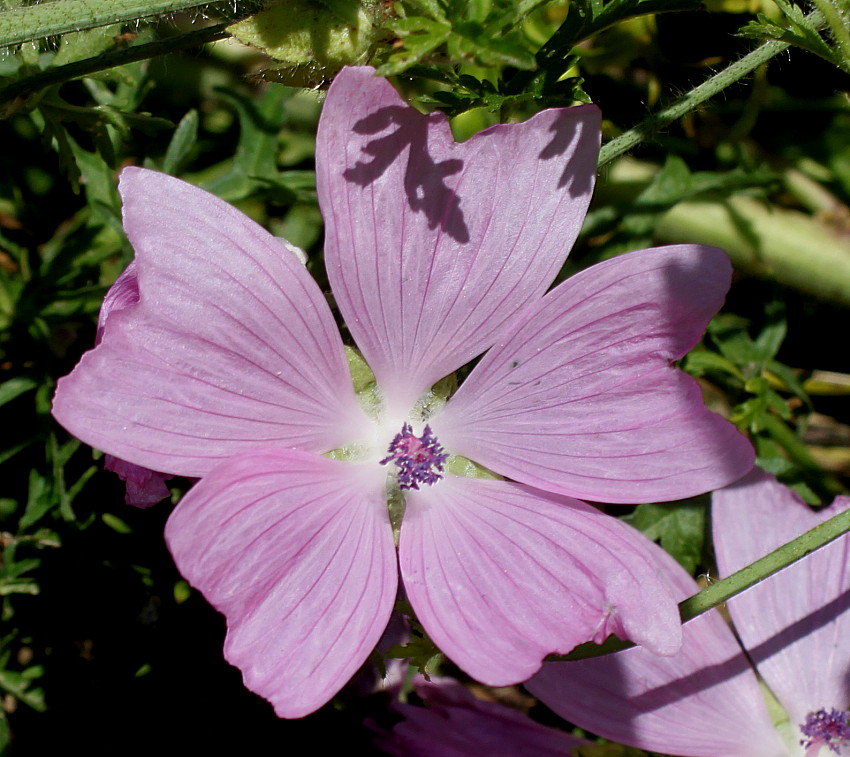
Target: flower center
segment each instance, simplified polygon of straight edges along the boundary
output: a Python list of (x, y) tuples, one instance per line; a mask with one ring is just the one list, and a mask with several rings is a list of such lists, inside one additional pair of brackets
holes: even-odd
[(807, 749), (807, 755), (817, 755), (822, 746), (826, 746), (835, 754), (841, 754), (841, 747), (850, 746), (850, 713), (833, 709), (829, 712), (823, 709), (807, 714), (805, 723), (800, 726), (800, 730), (807, 739), (801, 740), (800, 744)]
[(398, 480), (399, 490), (411, 489), (418, 490), (421, 483), (432, 485), (443, 478), (444, 465), (449, 456), (444, 450), (428, 425), (425, 426), (421, 437), (417, 437), (409, 423), (404, 423), (401, 432), (395, 436), (388, 448), (388, 456), (380, 461), (381, 466), (393, 461), (398, 468)]

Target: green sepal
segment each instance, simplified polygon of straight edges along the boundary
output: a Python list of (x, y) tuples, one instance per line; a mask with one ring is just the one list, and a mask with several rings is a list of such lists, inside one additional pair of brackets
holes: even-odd
[(336, 71), (347, 65), (365, 63), (378, 33), (374, 23), (377, 3), (362, 2), (354, 3), (341, 0), (279, 0), (265, 10), (233, 25), (227, 30), (242, 42), (260, 49), (274, 59), (294, 66), (315, 64)]
[(469, 459), (459, 455), (451, 455), (446, 462), (446, 471), (452, 474), (465, 477), (503, 480), (502, 476)]

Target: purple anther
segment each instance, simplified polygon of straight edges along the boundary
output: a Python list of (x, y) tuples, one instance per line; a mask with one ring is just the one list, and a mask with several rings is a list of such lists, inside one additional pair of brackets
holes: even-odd
[(429, 426), (425, 426), (421, 437), (414, 436), (411, 424), (405, 423), (402, 428), (389, 445), (387, 457), (380, 461), (380, 464), (385, 465), (392, 461), (398, 466), (398, 484), (400, 489), (419, 489), (419, 485), (423, 483), (431, 485), (443, 478), (444, 465), (449, 455), (445, 453), (437, 438), (433, 435)]
[(806, 717), (806, 721), (800, 726), (800, 730), (807, 739), (801, 740), (800, 744), (807, 749), (818, 745), (828, 747), (834, 754), (841, 754), (841, 747), (850, 745), (850, 713), (833, 709), (829, 712), (822, 708), (816, 712), (810, 712)]

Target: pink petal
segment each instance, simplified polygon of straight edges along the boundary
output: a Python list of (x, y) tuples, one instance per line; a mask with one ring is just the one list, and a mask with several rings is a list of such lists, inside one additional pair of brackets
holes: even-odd
[(726, 254), (716, 248), (684, 245), (635, 252), (603, 262), (567, 280), (526, 311), (514, 333), (487, 353), (440, 414), (429, 423), (445, 448), (472, 459), (507, 477), (550, 491), (593, 500), (629, 503), (677, 499), (707, 491), (735, 480), (751, 468), (754, 454), (748, 442), (731, 424), (704, 408), (696, 382), (670, 365), (696, 343), (708, 320), (722, 304), (732, 271)]
[[(760, 673), (789, 713), (795, 726), (803, 722), (808, 712), (824, 708), (846, 709), (850, 703), (850, 535), (846, 534), (729, 601), (728, 607), (738, 633)], [(849, 507), (850, 497), (840, 497), (828, 508), (815, 512), (792, 491), (764, 472), (757, 470), (735, 484), (713, 494), (712, 513), (715, 548), (720, 572), (725, 576), (743, 567)]]
[(138, 278), (135, 259), (133, 260), (110, 287), (105, 296), (99, 312), (95, 345), (99, 344), (102, 340), (106, 324), (112, 314), (134, 306), (138, 303), (140, 297), (139, 293)]
[(135, 465), (110, 455), (105, 455), (104, 468), (116, 474), (125, 484), (125, 504), (141, 508), (148, 508), (170, 496), (170, 491), (164, 482), (171, 476)]
[(280, 717), (300, 717), (317, 709), (337, 692), (365, 660), (386, 628), (398, 586), (394, 543), (385, 503), (383, 473), (375, 474), (374, 467), (341, 462), (298, 451), (269, 448), (235, 456), (202, 479), (177, 506), (166, 527), (167, 541), (180, 571), (228, 620), (225, 658), (242, 670), (245, 686), (271, 701)]
[[(642, 648), (632, 648), (615, 654), (576, 662), (548, 662), (526, 685), (530, 692), (565, 719), (606, 738), (649, 751), (692, 757), (788, 757), (773, 727), (753, 670), (725, 622), (715, 610), (693, 619), (684, 626), (684, 642), (680, 651), (672, 657), (659, 657)], [(668, 579), (679, 600), (697, 592), (696, 583), (661, 549), (652, 544), (660, 572)]]
[(469, 675), (488, 685), (501, 686), (523, 681), (539, 669), (543, 657), (550, 652), (566, 652), (587, 640), (602, 641), (611, 633), (638, 642), (661, 654), (671, 654), (679, 648), (681, 633), (676, 605), (645, 553), (647, 539), (621, 522), (584, 503), (510, 482), (448, 476), (428, 489), (409, 492), (400, 538), (399, 557), (405, 588), (417, 616), (438, 646)]
[(331, 86), (319, 125), (317, 147), (317, 189), (326, 227), (326, 263), (335, 298), (357, 343), (394, 408), (406, 412), (420, 393), (489, 347), (520, 307), (542, 295), (557, 273), (581, 227), (593, 187), (600, 132), (600, 111), (592, 106), (546, 110), (523, 124), (497, 125), (459, 144), (454, 142), (445, 116), (436, 112), (426, 116), (407, 105), (386, 80), (374, 77), (372, 67), (343, 69)]
[[(141, 508), (151, 507), (171, 494), (165, 483), (170, 476), (128, 462), (107, 454), (104, 461), (104, 468), (118, 475), (125, 484), (125, 504)], [(131, 262), (107, 291), (99, 313), (95, 345), (101, 343), (107, 321), (113, 313), (135, 306), (139, 299), (139, 292), (135, 261)]]
[(138, 465), (173, 474), (202, 477), (221, 459), (252, 447), (275, 443), (323, 453), (357, 437), (364, 418), (357, 406), (340, 337), (321, 291), (298, 260), (277, 240), (231, 206), (201, 190), (170, 177), (143, 169), (127, 168), (121, 178), (126, 230), (135, 249), (140, 301), (109, 316), (102, 341), (59, 386), (54, 403), (54, 415), (72, 433), (93, 446)]
[(467, 688), (453, 680), (432, 678), (429, 683), (420, 676), (414, 682), (416, 692), (428, 708), (400, 703), (392, 707), (405, 718), (389, 733), (375, 740), (383, 752), (403, 757), (565, 757), (571, 754), (573, 749), (590, 743), (566, 733), (537, 723), (521, 713), (496, 702), (483, 701), (474, 697)]

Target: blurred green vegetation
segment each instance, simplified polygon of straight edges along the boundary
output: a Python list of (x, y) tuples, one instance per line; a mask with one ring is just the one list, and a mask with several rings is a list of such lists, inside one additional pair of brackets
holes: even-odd
[[(369, 748), (363, 717), (381, 718), (384, 704), (345, 690), (335, 703), (299, 722), (278, 721), (267, 704), (242, 688), (238, 672), (222, 661), (223, 620), (176, 574), (161, 537), (169, 502), (147, 511), (126, 507), (120, 482), (102, 469), (102, 456), (68, 436), (48, 414), (55, 384), (93, 344), (97, 312), (104, 292), (133, 256), (122, 230), (115, 175), (124, 164), (143, 165), (180, 176), (230, 201), (267, 228), (309, 251), (309, 268), (323, 284), (321, 219), (315, 197), (312, 145), (324, 87), (340, 56), (308, 62), (287, 60), (287, 38), (276, 46), (277, 61), (229, 37), (225, 27), (263, 5), (236, 1), (187, 11), (46, 36), (0, 49), (0, 425), (0, 754), (46, 754), (73, 743), (92, 755), (189, 752), (279, 754), (305, 738), (312, 749)], [(545, 107), (592, 100), (602, 108), (607, 140), (645, 123), (646, 135), (628, 156), (617, 156), (602, 170), (592, 210), (563, 276), (624, 251), (666, 242), (707, 242), (728, 248), (738, 271), (726, 308), (682, 365), (702, 382), (708, 404), (750, 433), (762, 464), (816, 505), (845, 490), (850, 478), (850, 355), (846, 347), (850, 293), (850, 113), (846, 61), (825, 24), (811, 25), (797, 6), (752, 0), (712, 0), (705, 9), (690, 0), (619, 0), (580, 2), (406, 0), (402, 2), (319, 2), (338, 24), (364, 24), (351, 56), (379, 65), (416, 104), (447, 111), (459, 139), (500, 120), (520, 120)], [(649, 505), (626, 516), (695, 573), (714, 570), (706, 526), (706, 497), (683, 503)], [(767, 38), (792, 46), (662, 130), (649, 118)], [(33, 5), (1, 0), (0, 42), (5, 14)], [(188, 484), (173, 480), (173, 502)]]

